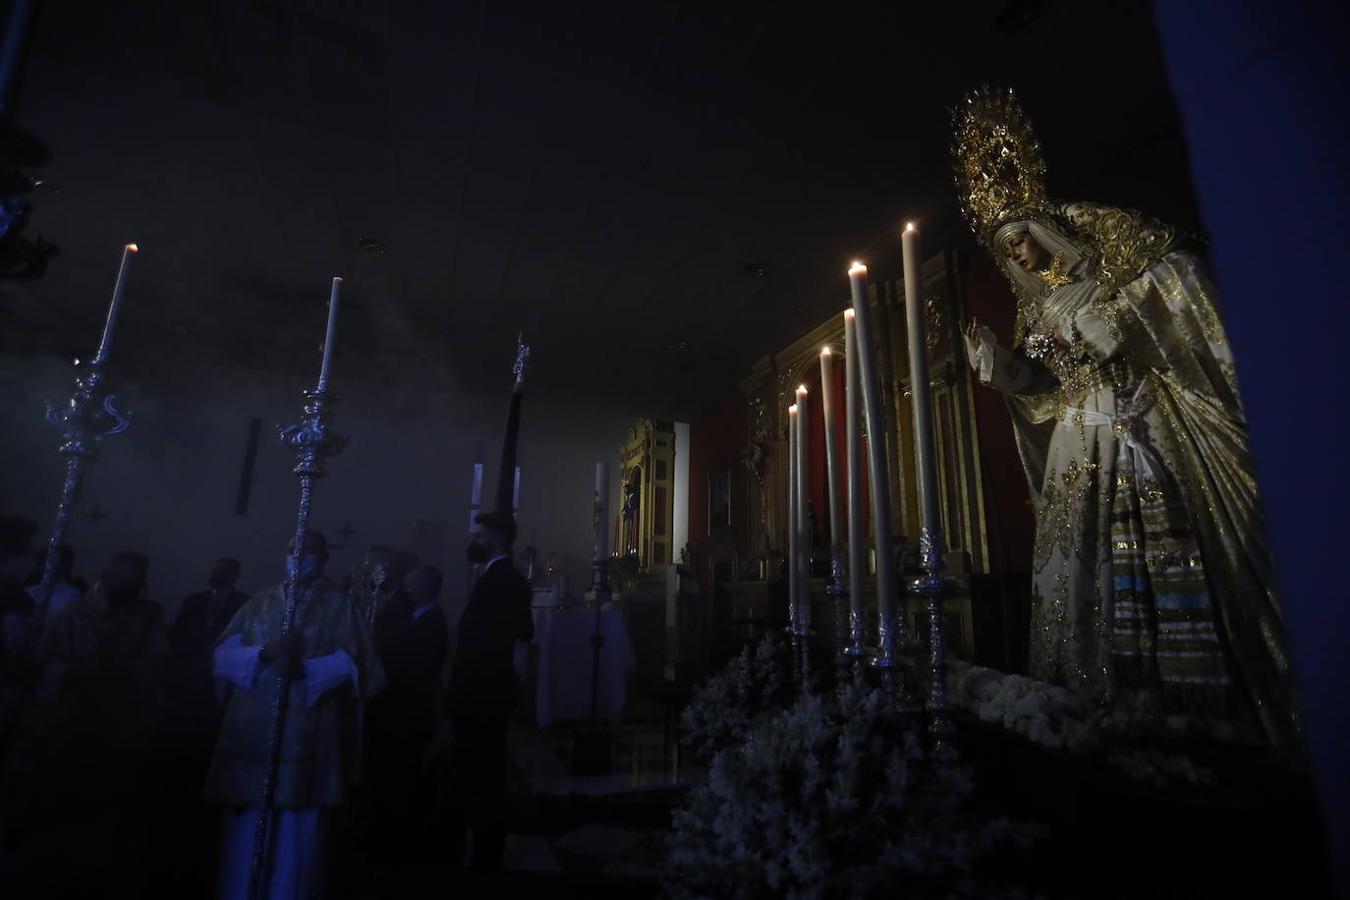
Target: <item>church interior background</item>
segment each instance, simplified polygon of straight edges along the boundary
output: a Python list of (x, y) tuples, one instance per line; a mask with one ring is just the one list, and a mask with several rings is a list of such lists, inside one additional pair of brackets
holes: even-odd
[[(854, 896), (842, 879), (875, 878), (869, 897), (908, 886), (943, 897), (967, 884), (1054, 896), (1333, 894), (1346, 832), (1343, 721), (1324, 635), (1345, 637), (1344, 616), (1324, 610), (1308, 554), (1332, 538), (1290, 527), (1291, 486), (1271, 428), (1276, 364), (1250, 357), (1262, 319), (1219, 266), (1225, 323), (1233, 334), (1271, 519), (1293, 662), (1309, 727), (1299, 761), (1202, 742), (1081, 751), (1066, 726), (1049, 741), (998, 730), (1002, 710), (968, 704), (982, 672), (1030, 684), (1035, 508), (1004, 397), (980, 384), (961, 333), (973, 319), (1011, 337), (1018, 299), (961, 215), (951, 178), (951, 107), (982, 83), (1014, 87), (1037, 127), (1056, 194), (1138, 209), (1208, 239), (1230, 268), (1235, 240), (1209, 209), (1223, 165), (1197, 159), (1206, 126), (1190, 120), (1210, 81), (1176, 59), (1194, 21), (1165, 2), (1095, 10), (1024, 0), (882, 12), (872, 35), (832, 18), (817, 35), (762, 4), (705, 14), (668, 5), (620, 13), (270, 3), (224, 10), (82, 3), (66, 22), (52, 5), (15, 0), (4, 13), (19, 44), (0, 49), (0, 154), (18, 186), (0, 205), (1, 515), (31, 518), (45, 546), (69, 462), (45, 416), (71, 393), (72, 362), (98, 347), (118, 251), (137, 242), (108, 368), (129, 427), (97, 441), (63, 534), (89, 583), (119, 550), (150, 555), (149, 593), (170, 623), (218, 556), (239, 558), (250, 591), (281, 581), (296, 508), (296, 461), (273, 427), (296, 421), (320, 360), (330, 276), (344, 276), (333, 364), (332, 429), (348, 438), (316, 481), (311, 526), (327, 538), (330, 577), (365, 578), (375, 546), (388, 545), (441, 570), (451, 647), (477, 573), (462, 553), (473, 518), (515, 474), (516, 566), (530, 581), (535, 639), (518, 649), (519, 703), (510, 727), (504, 868), (487, 876), (451, 876), (434, 840), (415, 862), (391, 870), (370, 862), (362, 806), (335, 832), (352, 852), (333, 861), (326, 896), (741, 896), (717, 880), (743, 878), (753, 896)], [(708, 752), (740, 703), (747, 719), (799, 696), (844, 697), (849, 678), (931, 713), (926, 648), (893, 674), (847, 664), (832, 572), (826, 425), (817, 405), (804, 428), (804, 599), (813, 628), (793, 637), (790, 405), (796, 389), (843, 398), (847, 263), (865, 259), (882, 428), (864, 436), (886, 467), (894, 543), (874, 542), (871, 456), (863, 457), (864, 591), (874, 618), (882, 552), (906, 580), (924, 575), (923, 514), (900, 227), (912, 215), (924, 234), (914, 293), (922, 303), (942, 570), (962, 583), (945, 597), (941, 620), (953, 688), (949, 735), (974, 793), (941, 781), (967, 818), (903, 820), (910, 838), (951, 828), (987, 856), (922, 865), (861, 863), (835, 844), (785, 838), (756, 861), (726, 861), (703, 825), (756, 793), (718, 766), (756, 765), (751, 741), (723, 756)], [(206, 890), (217, 862), (210, 823), (170, 839), (148, 824), (90, 855), (84, 874), (56, 875), (69, 850), (1, 813), (0, 884), (74, 891), (111, 877), (138, 897)], [(496, 460), (518, 334), (531, 348), (514, 474)], [(0, 785), (24, 782), (18, 713), (0, 723)], [(1320, 31), (1296, 16), (1276, 63), (1304, 72)], [(928, 603), (910, 595), (900, 613), (915, 647), (933, 645)], [(1065, 46), (1123, 62), (1066, 77)], [(1123, 842), (1146, 826), (1157, 856), (1141, 862)], [(115, 816), (93, 817), (70, 834), (96, 843)], [(158, 875), (137, 875), (166, 845), (182, 856)], [(821, 349), (842, 361), (822, 383)], [(1230, 40), (1247, 49), (1255, 38), (1238, 23)], [(1281, 178), (1312, 177), (1313, 168), (1281, 166)], [(831, 443), (844, 447), (848, 423), (838, 416)], [(1008, 818), (1011, 839), (980, 830)], [(901, 55), (878, 34), (904, 34)], [(1036, 702), (1074, 704), (1050, 690)]]

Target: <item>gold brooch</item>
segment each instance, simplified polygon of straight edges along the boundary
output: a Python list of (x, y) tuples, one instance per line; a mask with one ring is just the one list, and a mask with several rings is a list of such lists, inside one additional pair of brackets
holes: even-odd
[(1072, 283), (1073, 279), (1065, 272), (1065, 262), (1062, 254), (1056, 254), (1049, 268), (1038, 273), (1042, 280), (1053, 289)]

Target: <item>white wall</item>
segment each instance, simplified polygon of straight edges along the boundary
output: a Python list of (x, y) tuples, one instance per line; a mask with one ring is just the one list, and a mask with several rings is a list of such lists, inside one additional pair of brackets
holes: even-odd
[[(275, 424), (296, 421), (305, 380), (230, 369), (201, 368), (123, 384), (118, 395), (135, 416), (131, 430), (106, 441), (100, 459), (89, 466), (83, 500), (66, 536), (78, 553), (76, 572), (93, 581), (112, 552), (139, 549), (151, 556), (151, 588), (171, 618), (185, 594), (202, 588), (211, 560), (224, 554), (239, 557), (245, 566), (241, 586), (252, 591), (280, 578), (286, 541), (295, 527), (297, 485), (288, 453), (277, 440)], [(335, 544), (344, 521), (357, 529), (347, 545), (333, 552), (328, 571), (335, 577), (352, 569), (372, 542), (413, 549), (446, 572), (446, 602), (453, 614), (463, 601), (466, 568), (463, 553), (475, 443), (485, 446), (484, 502), (491, 504), (507, 398), (471, 396), (452, 386), (354, 384), (336, 379), (343, 398), (335, 413), (335, 429), (351, 438), (347, 450), (329, 462), (328, 475), (317, 483), (312, 521)], [(595, 461), (616, 456), (632, 417), (532, 401), (527, 394), (522, 418), (520, 548), (533, 543), (544, 560), (554, 552), (573, 585), (587, 583), (592, 545), (591, 516)], [(0, 390), (13, 401), (0, 411), (0, 511), (34, 517), (46, 534), (59, 496), (64, 461), (55, 453), (59, 432), (44, 422), (44, 401), (68, 398), (72, 383), (72, 366), (59, 360), (0, 358)], [(250, 419), (263, 422), (247, 515), (236, 515), (235, 508)], [(82, 516), (97, 504), (109, 515), (95, 524)]]

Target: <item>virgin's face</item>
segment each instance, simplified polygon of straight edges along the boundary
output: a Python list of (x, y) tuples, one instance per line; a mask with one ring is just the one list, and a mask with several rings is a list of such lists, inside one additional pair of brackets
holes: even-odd
[(1037, 272), (1046, 269), (1050, 263), (1049, 253), (1042, 247), (1028, 231), (1013, 236), (1007, 240), (1006, 250), (1008, 259), (1026, 272)]

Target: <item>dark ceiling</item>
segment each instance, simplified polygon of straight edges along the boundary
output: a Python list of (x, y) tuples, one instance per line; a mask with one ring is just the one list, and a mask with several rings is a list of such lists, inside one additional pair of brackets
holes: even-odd
[(1147, 3), (999, 2), (891, 3), (879, 8), (771, 3), (531, 4), (131, 0), (41, 5), (19, 100), (18, 121), (48, 143), (53, 153), (29, 228), (63, 248), (40, 281), (0, 286), (1, 347), (9, 353), (85, 353), (95, 341), (122, 242), (141, 244), (118, 353), (126, 364), (161, 378), (188, 357), (293, 373), (316, 369), (329, 275), (347, 276), (336, 373), (432, 386), (454, 380), (473, 390), (503, 390), (518, 329), (534, 344), (536, 394), (664, 417), (691, 417), (730, 388), (751, 362), (815, 325), (843, 303), (847, 260), (861, 254), (884, 273), (898, 267), (897, 222), (911, 216), (925, 223), (930, 247), (963, 239), (949, 182), (947, 108), (981, 82), (1016, 86), (1039, 127), (1057, 194), (1138, 204), (1158, 165), (1184, 181), (1184, 156)]

